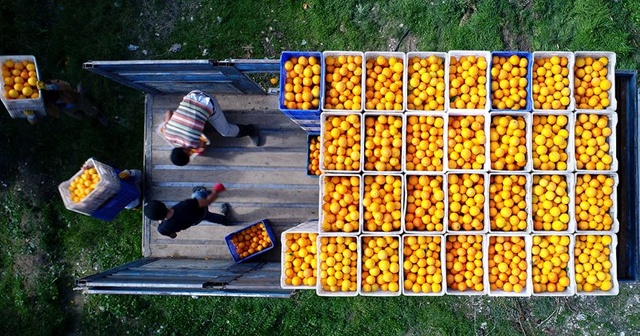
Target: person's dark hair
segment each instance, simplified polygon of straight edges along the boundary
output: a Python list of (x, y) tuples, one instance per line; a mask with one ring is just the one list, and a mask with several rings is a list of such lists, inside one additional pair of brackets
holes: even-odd
[(174, 148), (171, 153), (171, 161), (174, 165), (179, 166), (184, 166), (188, 164), (189, 162), (189, 156), (185, 151), (183, 148)]
[(155, 200), (151, 200), (144, 204), (144, 213), (146, 217), (152, 220), (161, 220), (165, 218), (167, 214), (168, 210), (165, 204), (159, 201)]

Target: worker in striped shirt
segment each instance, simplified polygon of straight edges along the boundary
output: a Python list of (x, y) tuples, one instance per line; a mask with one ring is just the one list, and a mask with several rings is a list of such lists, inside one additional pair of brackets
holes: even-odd
[(174, 148), (171, 154), (171, 162), (178, 166), (183, 166), (189, 163), (190, 157), (201, 154), (210, 142), (203, 133), (204, 128), (207, 121), (224, 137), (234, 137), (238, 138), (248, 136), (256, 146), (264, 146), (264, 139), (257, 128), (253, 125), (232, 124), (227, 121), (217, 99), (199, 90), (194, 90), (186, 95), (175, 111), (168, 111), (165, 115), (162, 123), (159, 128), (160, 133)]

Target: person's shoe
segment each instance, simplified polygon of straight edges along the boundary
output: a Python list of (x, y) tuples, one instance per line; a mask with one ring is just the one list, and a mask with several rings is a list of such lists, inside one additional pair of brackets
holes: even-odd
[(255, 146), (260, 147), (264, 146), (265, 142), (265, 138), (264, 138), (259, 130), (255, 125), (251, 125), (252, 129), (253, 129), (252, 133), (250, 137), (252, 141)]
[(201, 186), (197, 186), (192, 189), (192, 193), (194, 193), (202, 191), (207, 191), (207, 189), (205, 187)]
[(220, 209), (221, 214), (226, 218), (226, 225), (230, 225), (232, 220), (231, 215), (231, 206), (230, 204), (225, 202), (226, 203), (222, 203)]

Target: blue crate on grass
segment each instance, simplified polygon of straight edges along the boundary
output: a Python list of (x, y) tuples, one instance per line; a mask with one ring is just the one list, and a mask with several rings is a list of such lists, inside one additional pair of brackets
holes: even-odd
[[(318, 63), (321, 67), (319, 89), (320, 96), (324, 92), (324, 66), (323, 57), (321, 52), (303, 51), (285, 51), (281, 53), (280, 62), (280, 84), (279, 105), (279, 109), (284, 112), (286, 111), (292, 113), (305, 113), (313, 111), (320, 113), (320, 105), (316, 108), (311, 110), (291, 109), (284, 105), (285, 86), (287, 77), (287, 71), (284, 66), (286, 62), (292, 58), (297, 58), (301, 56), (309, 57), (313, 56), (317, 59)], [(316, 98), (320, 101), (320, 97)]]
[[(225, 242), (232, 257), (235, 263), (239, 263), (245, 261), (254, 257), (262, 254), (274, 248), (276, 240), (275, 236), (271, 228), (270, 223), (268, 219), (263, 219), (259, 221), (250, 225), (244, 227), (229, 234), (225, 238)], [(271, 245), (263, 249), (244, 258), (241, 258), (237, 252), (235, 247), (231, 240), (234, 235), (246, 229), (259, 224), (263, 222), (265, 230), (266, 230), (271, 241)]]
[(310, 160), (310, 149), (311, 139), (314, 137), (318, 138), (317, 139), (317, 146), (320, 146), (320, 133), (318, 132), (312, 132), (307, 135), (307, 166), (306, 171), (308, 176), (317, 177), (319, 176), (310, 172), (309, 167), (311, 163)]
[[(493, 107), (493, 103), (491, 101), (490, 106), (491, 106), (490, 110), (493, 111), (507, 112), (512, 111), (533, 111), (532, 94), (532, 86), (533, 58), (532, 53), (527, 52), (523, 51), (495, 51), (491, 53), (491, 58), (489, 66), (489, 72), (493, 67), (493, 57), (495, 56), (508, 58), (513, 55), (517, 55), (521, 58), (526, 58), (528, 62), (526, 67), (527, 73), (525, 77), (527, 81), (527, 85), (525, 89), (526, 93), (526, 106), (518, 110), (506, 109), (498, 109)], [(488, 73), (487, 76), (490, 82), (490, 88), (493, 80), (491, 77), (490, 73)], [(493, 93), (489, 93), (489, 97), (493, 97)]]
[(120, 190), (113, 196), (109, 199), (99, 208), (92, 213), (91, 212), (91, 217), (107, 221), (111, 221), (130, 203), (140, 196), (140, 192), (131, 179), (129, 180), (120, 180)]

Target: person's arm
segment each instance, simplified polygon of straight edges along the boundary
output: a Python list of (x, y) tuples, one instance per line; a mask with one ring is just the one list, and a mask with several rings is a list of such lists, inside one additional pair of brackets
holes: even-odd
[(197, 200), (199, 205), (199, 207), (204, 208), (202, 207), (207, 207), (216, 200), (218, 196), (218, 192), (214, 190), (206, 197), (206, 198)]

